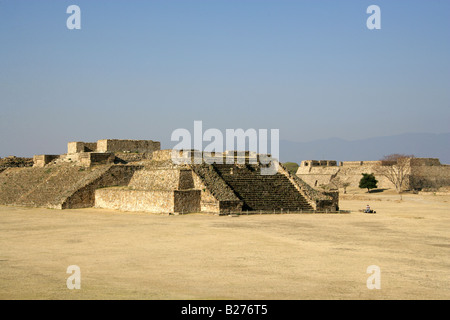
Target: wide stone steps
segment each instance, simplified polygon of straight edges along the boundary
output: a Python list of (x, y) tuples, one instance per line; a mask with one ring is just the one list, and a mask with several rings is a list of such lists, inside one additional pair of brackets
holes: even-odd
[(230, 165), (214, 165), (214, 167), (224, 180), (233, 190), (240, 199), (244, 201), (244, 209), (253, 210), (289, 210), (293, 211), (300, 210), (311, 210), (312, 208), (304, 197), (286, 177), (278, 173), (274, 175), (261, 175), (256, 167), (249, 166), (237, 168)]

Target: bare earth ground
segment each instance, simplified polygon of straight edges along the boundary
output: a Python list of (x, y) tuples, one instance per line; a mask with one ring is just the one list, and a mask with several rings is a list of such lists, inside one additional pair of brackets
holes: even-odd
[[(176, 216), (129, 213), (97, 209), (57, 210), (0, 206), (0, 299), (442, 299), (450, 299), (450, 195), (405, 195), (400, 203), (398, 195), (388, 192), (368, 194), (356, 190), (341, 196), (341, 209), (353, 210), (351, 214), (315, 214), (252, 215), (235, 217), (198, 214)], [(69, 290), (66, 285), (68, 265), (78, 265), (81, 270), (81, 290)], [(381, 271), (381, 289), (368, 290), (366, 268), (371, 265), (378, 265)], [(369, 204), (376, 210), (377, 214), (365, 214), (357, 211)]]

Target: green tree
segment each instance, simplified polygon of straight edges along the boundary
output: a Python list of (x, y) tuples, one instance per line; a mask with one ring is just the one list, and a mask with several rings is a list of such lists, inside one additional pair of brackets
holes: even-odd
[(373, 173), (369, 174), (365, 173), (362, 173), (363, 177), (361, 179), (359, 183), (359, 188), (367, 188), (367, 189), (369, 193), (371, 188), (372, 189), (377, 188), (377, 184), (378, 182), (375, 177)]

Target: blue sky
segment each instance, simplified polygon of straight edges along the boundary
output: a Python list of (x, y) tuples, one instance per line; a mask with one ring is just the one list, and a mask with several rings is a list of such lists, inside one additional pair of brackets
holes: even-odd
[[(202, 120), (204, 128), (280, 129), (280, 138), (293, 141), (307, 141), (337, 137), (349, 140), (414, 132), (450, 133), (450, 1), (363, 1), (212, 0), (108, 1), (42, 1), (0, 0), (0, 156), (64, 153), (67, 141), (95, 141), (106, 138), (160, 140), (165, 148), (173, 130), (180, 128), (193, 130), (193, 120)], [(81, 30), (68, 30), (66, 8), (73, 3), (81, 7)], [(374, 3), (381, 8), (381, 30), (368, 30), (366, 8)]]

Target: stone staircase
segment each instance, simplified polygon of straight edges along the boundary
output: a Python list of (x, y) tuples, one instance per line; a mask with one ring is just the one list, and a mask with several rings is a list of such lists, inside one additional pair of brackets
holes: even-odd
[(273, 210), (282, 211), (314, 210), (304, 197), (289, 180), (287, 177), (279, 173), (272, 175), (261, 175), (258, 165), (250, 165), (248, 164), (239, 166), (223, 164), (214, 164), (213, 166), (217, 172), (232, 189), (235, 193), (244, 203), (243, 210), (253, 210), (271, 211)]

